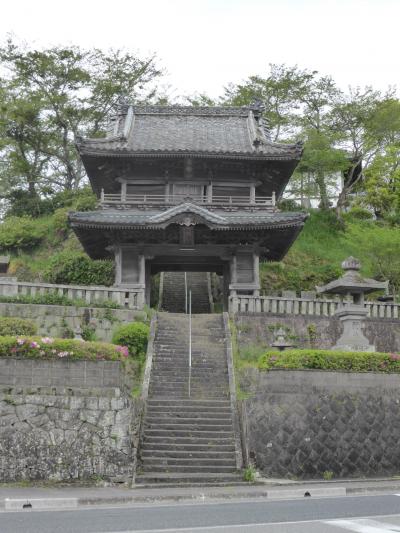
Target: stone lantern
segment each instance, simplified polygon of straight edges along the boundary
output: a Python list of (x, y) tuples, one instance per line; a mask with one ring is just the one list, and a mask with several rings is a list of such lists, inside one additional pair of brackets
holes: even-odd
[(361, 263), (353, 257), (349, 257), (341, 264), (345, 274), (338, 279), (331, 282), (321, 287), (317, 287), (317, 292), (329, 294), (339, 294), (342, 298), (341, 304), (335, 314), (343, 324), (343, 332), (336, 345), (332, 347), (333, 350), (356, 351), (375, 351), (375, 346), (370, 344), (369, 340), (364, 335), (362, 329), (363, 323), (368, 313), (364, 303), (364, 296), (369, 293), (381, 290), (388, 291), (388, 282), (379, 282), (375, 280), (361, 277), (360, 271)]

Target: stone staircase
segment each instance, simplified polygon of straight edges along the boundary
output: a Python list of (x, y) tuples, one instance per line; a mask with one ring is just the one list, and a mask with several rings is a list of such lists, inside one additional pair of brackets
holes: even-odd
[(229, 383), (225, 347), (225, 338), (222, 315), (195, 315), (192, 319), (192, 356), (191, 393), (189, 398), (188, 391), (189, 370), (188, 365), (188, 315), (159, 313), (157, 331), (154, 343), (154, 351), (148, 398), (139, 453), (139, 465), (136, 483), (149, 485), (162, 483), (167, 484), (212, 484), (241, 482), (241, 478), (237, 472), (235, 440), (229, 389)]
[[(185, 272), (163, 272), (163, 288), (161, 304), (162, 310), (174, 313), (185, 313)], [(203, 313), (211, 313), (209, 294), (208, 273), (204, 272), (186, 272), (187, 284), (188, 289), (192, 291), (192, 313), (196, 314)]]

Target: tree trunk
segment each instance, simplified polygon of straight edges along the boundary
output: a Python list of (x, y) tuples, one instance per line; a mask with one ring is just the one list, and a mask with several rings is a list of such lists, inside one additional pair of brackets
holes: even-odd
[(317, 172), (316, 175), (316, 183), (318, 187), (320, 198), (320, 208), (323, 209), (329, 209), (330, 205), (329, 199), (328, 196), (327, 189), (323, 173), (321, 172)]

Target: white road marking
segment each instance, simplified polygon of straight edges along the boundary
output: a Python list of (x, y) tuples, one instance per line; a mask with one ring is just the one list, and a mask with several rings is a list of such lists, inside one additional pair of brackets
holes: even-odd
[(400, 532), (400, 526), (384, 523), (369, 519), (360, 519), (346, 520), (338, 519), (334, 520), (324, 521), (325, 524), (347, 530), (359, 533), (379, 533), (396, 532)]
[[(323, 524), (340, 527), (345, 529), (359, 533), (377, 533), (400, 532), (400, 526), (391, 524), (386, 524), (370, 519), (365, 519), (343, 520), (338, 519), (325, 521), (316, 519), (315, 520), (292, 521), (260, 523), (234, 524), (211, 526), (177, 527), (173, 528), (120, 531), (106, 532), (109, 533), (186, 533), (224, 530), (229, 531), (238, 529), (244, 531), (245, 528), (251, 528), (285, 526), (296, 526), (296, 524)], [(382, 518), (400, 517), (400, 514), (394, 515), (386, 515)]]

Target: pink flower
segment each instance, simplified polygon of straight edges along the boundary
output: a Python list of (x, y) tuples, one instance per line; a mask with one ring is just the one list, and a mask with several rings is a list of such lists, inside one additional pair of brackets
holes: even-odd
[(36, 341), (32, 341), (30, 344), (30, 347), (33, 348), (40, 348), (40, 346)]
[(67, 351), (62, 351), (64, 352), (59, 352), (58, 355), (58, 357), (63, 358), (68, 356), (69, 354), (69, 352)]
[(273, 362), (277, 360), (277, 357), (275, 356), (271, 356), (270, 358), (270, 362)]
[(23, 346), (21, 345), (25, 344), (25, 339), (19, 338), (17, 339), (17, 343), (19, 346)]
[(44, 337), (42, 338), (41, 339), (42, 343), (46, 344), (50, 344), (54, 342), (54, 339), (53, 339), (49, 337)]
[(390, 354), (391, 361), (392, 360), (400, 360), (400, 354), (397, 354), (394, 353)]
[(120, 345), (116, 346), (116, 350), (120, 353), (125, 357), (128, 357), (129, 355), (129, 351), (128, 347), (124, 346), (118, 346)]

